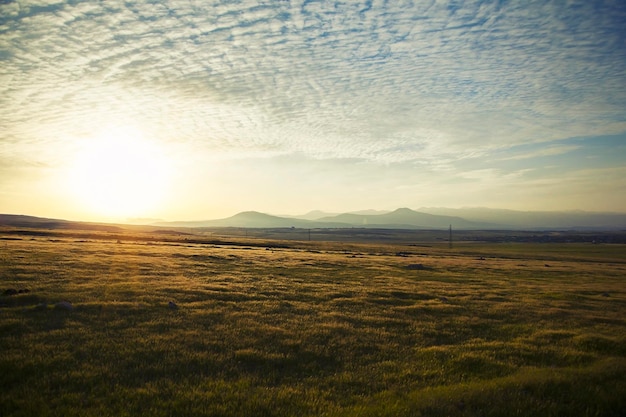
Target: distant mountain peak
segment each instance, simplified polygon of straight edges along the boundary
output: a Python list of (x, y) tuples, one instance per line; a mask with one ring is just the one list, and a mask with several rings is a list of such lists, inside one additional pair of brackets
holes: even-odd
[(373, 210), (348, 213), (317, 218), (318, 215), (328, 214), (318, 210), (309, 213), (311, 218), (277, 216), (255, 211), (241, 212), (229, 218), (199, 222), (182, 222), (173, 224), (180, 226), (184, 225), (198, 227), (285, 227), (308, 228), (340, 228), (344, 227), (375, 228), (443, 229), (447, 229), (451, 226), (456, 229), (491, 229), (570, 228), (574, 227), (595, 228), (608, 228), (612, 229), (626, 227), (626, 214), (589, 213), (581, 212), (528, 212), (494, 209), (470, 208), (466, 209), (422, 208), (415, 210), (406, 207), (402, 207), (379, 215)]
[(230, 217), (239, 217), (256, 216), (260, 216), (267, 217), (265, 216), (273, 217), (275, 217), (268, 214), (256, 211), (242, 211), (244, 212), (240, 212)]
[(327, 213), (321, 210), (312, 210), (305, 214), (305, 216), (312, 215), (323, 215), (327, 214)]
[(366, 210), (352, 211), (347, 213), (347, 214), (368, 215), (368, 216), (375, 215), (387, 214), (391, 212), (388, 210), (380, 210), (368, 209)]
[(403, 207), (404, 208), (399, 208), (397, 209), (390, 213), (401, 214), (416, 213), (416, 211), (409, 208)]

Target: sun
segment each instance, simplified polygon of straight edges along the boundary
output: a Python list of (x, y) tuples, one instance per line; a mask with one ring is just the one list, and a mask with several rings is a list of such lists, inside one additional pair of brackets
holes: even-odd
[(74, 160), (70, 173), (70, 180), (72, 192), (77, 201), (93, 214), (110, 219), (125, 219), (152, 215), (166, 198), (170, 175), (168, 160), (163, 149), (159, 148), (155, 142), (145, 139), (141, 132), (135, 129), (126, 128), (112, 128), (82, 142)]

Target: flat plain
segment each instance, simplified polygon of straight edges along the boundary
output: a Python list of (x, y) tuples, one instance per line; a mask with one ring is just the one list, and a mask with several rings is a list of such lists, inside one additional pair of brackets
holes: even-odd
[(117, 234), (23, 233), (0, 234), (0, 414), (6, 416), (418, 416), (622, 416), (626, 408), (626, 245), (581, 243), (504, 243), (458, 242), (450, 249), (445, 242), (362, 243), (266, 240), (255, 238), (196, 240), (184, 235)]

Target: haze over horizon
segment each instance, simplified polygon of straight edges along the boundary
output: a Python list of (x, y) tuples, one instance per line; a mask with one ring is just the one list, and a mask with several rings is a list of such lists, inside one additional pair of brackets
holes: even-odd
[(124, 221), (135, 217), (171, 220), (218, 219), (248, 210), (277, 214), (302, 214), (315, 209), (338, 213), (368, 209), (391, 210), (401, 207), (482, 207), (540, 211), (575, 210), (626, 213), (626, 2), (573, 0), (569, 2), (485, 1), (452, 2), (320, 1), (119, 1), (19, 0), (0, 3), (0, 212), (89, 221)]

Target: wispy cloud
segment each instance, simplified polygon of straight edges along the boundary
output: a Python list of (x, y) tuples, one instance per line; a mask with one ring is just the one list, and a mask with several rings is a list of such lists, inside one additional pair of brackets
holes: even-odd
[(518, 154), (510, 156), (503, 158), (503, 160), (516, 160), (527, 159), (559, 155), (571, 152), (580, 149), (580, 146), (572, 145), (557, 145), (555, 146), (548, 146), (542, 149), (535, 150), (531, 152), (522, 154)]
[[(0, 141), (13, 152), (54, 160), (56, 151), (112, 124), (127, 123), (138, 125), (157, 141), (188, 147), (195, 155), (269, 158), (278, 155), (304, 155), (309, 159), (345, 159), (376, 164), (414, 163), (439, 172), (454, 171), (466, 161), (502, 151), (501, 160), (519, 161), (574, 152), (578, 145), (553, 143), (572, 137), (614, 135), (626, 131), (626, 42), (622, 23), (626, 20), (626, 6), (619, 2), (559, 1), (506, 2), (486, 1), (449, 2), (325, 1), (202, 1), (198, 0), (85, 2), (20, 0), (0, 3)], [(525, 153), (505, 154), (509, 149), (531, 143), (548, 145)]]

